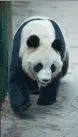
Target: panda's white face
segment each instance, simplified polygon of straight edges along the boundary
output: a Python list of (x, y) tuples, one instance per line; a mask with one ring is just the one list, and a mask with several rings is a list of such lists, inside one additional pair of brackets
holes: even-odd
[(39, 86), (45, 86), (52, 81), (53, 78), (57, 76), (57, 75), (61, 70), (62, 66), (62, 62), (59, 54), (54, 51), (51, 47), (47, 47), (47, 51), (45, 48), (46, 47), (39, 47), (27, 57), (25, 54), (22, 61), (22, 66), (23, 70), (27, 73), (29, 77), (37, 81)]

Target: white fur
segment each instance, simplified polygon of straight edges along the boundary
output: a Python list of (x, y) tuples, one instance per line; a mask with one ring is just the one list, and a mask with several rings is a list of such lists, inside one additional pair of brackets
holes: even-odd
[(28, 56), (31, 52), (33, 52), (34, 49), (32, 48), (33, 49), (28, 49), (28, 47), (26, 43), (27, 40), (30, 35), (37, 35), (40, 39), (40, 45), (44, 46), (48, 46), (46, 45), (50, 46), (53, 41), (54, 41), (55, 37), (55, 33), (54, 28), (53, 28), (51, 23), (49, 22), (51, 21), (45, 20), (41, 21), (43, 20), (35, 20), (37, 21), (33, 21), (29, 22), (23, 29), (22, 28), (21, 39), (20, 47), (19, 56), (22, 58), (26, 52)]

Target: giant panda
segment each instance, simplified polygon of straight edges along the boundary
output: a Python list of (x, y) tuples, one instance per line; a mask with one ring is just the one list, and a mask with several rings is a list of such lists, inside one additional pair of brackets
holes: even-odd
[(63, 33), (58, 24), (53, 20), (51, 18), (38, 16), (34, 16), (25, 20), (19, 27), (16, 32), (14, 36), (13, 43), (13, 47), (11, 61), (9, 69), (9, 78), (8, 82), (9, 86), (9, 93), (10, 103), (13, 110), (16, 114), (21, 115), (25, 114), (25, 112), (32, 104), (30, 97), (30, 93), (34, 94), (38, 93), (38, 96), (37, 105), (51, 105), (56, 102), (57, 93), (59, 85), (60, 79), (64, 77), (67, 73), (69, 64), (69, 55), (68, 51), (64, 38)]

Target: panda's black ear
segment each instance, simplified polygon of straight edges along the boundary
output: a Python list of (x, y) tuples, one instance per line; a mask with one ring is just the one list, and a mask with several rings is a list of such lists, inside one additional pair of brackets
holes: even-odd
[(52, 44), (51, 46), (55, 49), (53, 50), (55, 50), (60, 52), (62, 50), (62, 46), (63, 46), (62, 40), (59, 39), (55, 39)]
[(27, 44), (29, 48), (37, 48), (39, 45), (40, 41), (39, 37), (35, 35), (33, 35), (29, 36), (29, 38), (27, 40)]

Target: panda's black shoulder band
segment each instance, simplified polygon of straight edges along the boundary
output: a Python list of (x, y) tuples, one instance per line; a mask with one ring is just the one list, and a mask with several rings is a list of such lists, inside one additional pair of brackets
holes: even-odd
[(37, 48), (39, 45), (40, 41), (39, 37), (35, 35), (30, 35), (32, 36), (29, 36), (27, 40), (27, 44), (29, 48)]

